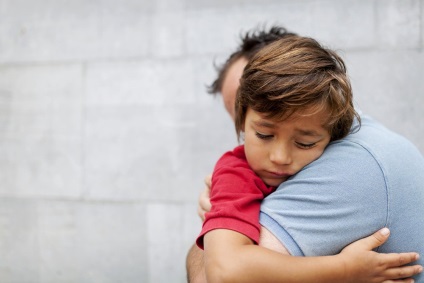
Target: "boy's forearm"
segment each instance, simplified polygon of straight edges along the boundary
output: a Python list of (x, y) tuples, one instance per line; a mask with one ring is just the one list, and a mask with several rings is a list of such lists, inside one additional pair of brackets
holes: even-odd
[(204, 257), (204, 252), (200, 248), (199, 249), (195, 243), (190, 249), (187, 255), (186, 261), (187, 281), (187, 282), (192, 283), (205, 283), (207, 282), (205, 274)]
[(205, 235), (205, 248), (206, 276), (210, 282), (288, 282), (292, 283), (309, 282), (344, 282), (343, 269), (342, 261), (336, 259), (335, 256), (315, 258), (307, 257), (293, 257), (289, 255), (284, 255), (274, 251), (253, 244), (252, 241), (242, 234), (230, 230), (220, 229), (216, 229), (209, 232)]

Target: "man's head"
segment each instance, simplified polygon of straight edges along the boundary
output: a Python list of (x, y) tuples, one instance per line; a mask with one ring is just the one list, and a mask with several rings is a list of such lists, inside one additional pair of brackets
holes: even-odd
[(310, 38), (295, 36), (290, 36), (276, 41), (264, 47), (254, 55), (246, 67), (241, 80), (236, 100), (236, 130), (238, 134), (243, 131), (247, 110), (251, 109), (274, 121), (284, 121), (307, 110), (308, 116), (325, 111), (328, 115), (321, 123), (327, 129), (333, 141), (344, 137), (349, 133), (354, 117), (360, 118), (354, 109), (351, 88), (344, 63), (340, 57), (334, 52), (321, 46), (318, 42)]
[(244, 68), (249, 60), (261, 49), (265, 46), (279, 39), (295, 35), (294, 33), (289, 32), (283, 27), (274, 26), (267, 30), (259, 30), (259, 29), (248, 32), (241, 36), (241, 42), (238, 49), (233, 53), (230, 56), (222, 66), (216, 68), (217, 70), (218, 76), (208, 89), (209, 93), (213, 94), (222, 93), (224, 104), (228, 112), (233, 119), (235, 118), (234, 108), (236, 93), (239, 86), (239, 81), (242, 75)]

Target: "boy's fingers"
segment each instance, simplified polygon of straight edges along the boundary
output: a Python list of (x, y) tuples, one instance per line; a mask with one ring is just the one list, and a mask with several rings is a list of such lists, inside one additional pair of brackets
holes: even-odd
[(390, 230), (387, 228), (383, 228), (369, 236), (359, 240), (346, 247), (345, 249), (359, 249), (366, 250), (370, 251), (380, 246), (386, 242), (390, 234)]
[(389, 236), (390, 232), (391, 231), (387, 228), (383, 228), (371, 235), (356, 241), (347, 246), (343, 249), (344, 251), (353, 250), (362, 250), (371, 251), (377, 247), (380, 246), (386, 242)]
[(387, 228), (383, 228), (371, 235), (363, 239), (358, 241), (358, 244), (360, 244), (364, 246), (367, 250), (371, 250), (380, 246), (386, 242), (390, 234), (390, 230)]
[[(380, 255), (388, 258), (387, 263), (389, 267), (400, 267), (406, 264), (408, 264), (418, 260), (419, 259), (419, 255), (418, 254), (414, 252), (409, 252), (411, 253), (403, 253), (395, 254), (397, 253), (387, 254), (380, 254)], [(415, 267), (419, 267), (419, 265), (415, 265)]]
[(415, 266), (407, 266), (395, 268), (393, 268), (387, 271), (388, 272), (387, 274), (388, 278), (393, 279), (397, 279), (408, 278), (413, 276), (419, 273), (423, 270), (422, 266), (418, 265), (413, 265)]

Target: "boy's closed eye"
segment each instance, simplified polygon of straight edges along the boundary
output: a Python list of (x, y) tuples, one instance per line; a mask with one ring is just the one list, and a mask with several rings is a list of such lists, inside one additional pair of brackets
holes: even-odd
[(260, 139), (264, 140), (268, 140), (274, 137), (274, 135), (263, 134), (258, 132), (256, 132), (256, 136)]
[[(312, 148), (317, 145), (316, 144), (315, 142), (311, 143), (295, 142), (296, 146), (302, 149), (308, 149)], [(258, 132), (255, 133), (258, 138), (264, 140), (269, 140), (273, 138), (275, 136), (273, 135), (260, 133)]]
[(309, 149), (314, 147), (315, 145), (316, 147), (316, 143), (307, 143), (295, 142), (298, 147), (302, 149)]

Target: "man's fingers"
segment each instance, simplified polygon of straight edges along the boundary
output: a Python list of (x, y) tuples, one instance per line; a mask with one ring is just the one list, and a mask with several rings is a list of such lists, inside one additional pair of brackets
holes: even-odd
[(205, 177), (204, 182), (208, 190), (209, 191), (210, 191), (211, 183), (212, 175), (209, 175)]
[(206, 212), (201, 209), (200, 206), (199, 206), (197, 210), (198, 215), (201, 219), (202, 223), (205, 219), (205, 214)]
[(198, 205), (197, 212), (202, 221), (206, 220), (205, 219), (205, 213), (211, 210), (210, 195), (211, 175), (205, 177), (205, 183), (206, 185), (203, 191), (200, 193), (198, 201)]
[(209, 201), (209, 199), (204, 200), (206, 199), (202, 196), (203, 192), (199, 197), (199, 201), (197, 209), (197, 212), (203, 223), (204, 219), (205, 221), (205, 216), (206, 212), (210, 211), (211, 205)]
[(199, 206), (202, 207), (200, 208), (206, 212), (211, 210), (211, 205), (209, 195), (209, 191), (210, 190), (206, 189), (200, 194), (199, 199)]

